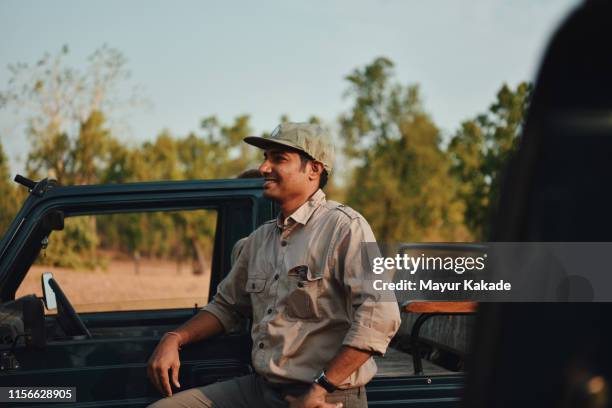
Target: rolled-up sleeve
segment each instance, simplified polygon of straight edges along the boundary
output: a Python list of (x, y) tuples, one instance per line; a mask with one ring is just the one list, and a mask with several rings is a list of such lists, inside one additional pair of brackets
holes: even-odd
[(238, 257), (229, 273), (219, 284), (217, 288), (217, 292), (210, 303), (201, 309), (214, 315), (222, 324), (226, 332), (231, 332), (238, 326), (243, 319), (251, 316), (252, 312), (251, 299), (245, 289), (246, 282), (248, 274), (248, 263), (250, 247), (248, 238), (244, 243), (243, 249)]
[(384, 293), (374, 290), (372, 283), (375, 277), (371, 267), (374, 257), (380, 256), (372, 230), (363, 217), (352, 218), (342, 234), (338, 248), (338, 259), (342, 280), (350, 303), (349, 307), (352, 311), (352, 322), (342, 344), (375, 354), (384, 355), (391, 340), (399, 328), (400, 324), (400, 315), (398, 305), (394, 294), (388, 291)]

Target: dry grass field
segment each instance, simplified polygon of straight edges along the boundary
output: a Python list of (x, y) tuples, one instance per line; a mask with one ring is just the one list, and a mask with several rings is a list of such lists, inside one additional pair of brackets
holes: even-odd
[(89, 312), (119, 310), (137, 310), (158, 309), (203, 306), (208, 302), (209, 279), (209, 271), (203, 275), (195, 276), (185, 265), (179, 271), (175, 262), (144, 259), (140, 261), (139, 273), (136, 274), (133, 261), (110, 260), (106, 271), (100, 270), (86, 271), (35, 265), (31, 269), (17, 292), (17, 297), (33, 293), (42, 297), (41, 276), (43, 272), (51, 271), (68, 298), (78, 312)]

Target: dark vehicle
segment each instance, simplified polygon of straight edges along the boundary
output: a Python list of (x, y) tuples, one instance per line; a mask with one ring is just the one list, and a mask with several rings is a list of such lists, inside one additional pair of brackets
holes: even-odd
[[(20, 177), (20, 182), (31, 188), (31, 193), (0, 244), (0, 296), (2, 301), (0, 327), (0, 350), (2, 357), (0, 373), (0, 386), (76, 386), (76, 405), (86, 407), (141, 407), (161, 398), (146, 376), (146, 363), (161, 336), (187, 320), (198, 311), (197, 307), (150, 310), (138, 310), (77, 313), (61, 288), (64, 283), (48, 274), (42, 275), (46, 305), (53, 304), (52, 291), (57, 305), (57, 314), (44, 314), (43, 299), (28, 295), (15, 299), (15, 294), (35, 259), (49, 242), (49, 236), (62, 229), (71, 218), (86, 215), (212, 209), (217, 216), (212, 259), (209, 295), (215, 294), (217, 285), (230, 270), (230, 254), (234, 244), (277, 213), (274, 204), (262, 197), (261, 180), (245, 179), (202, 181), (187, 181), (59, 187), (51, 179), (35, 183)], [(250, 372), (250, 334), (246, 325), (238, 331), (185, 347), (181, 352), (180, 382), (183, 389), (203, 385)], [(404, 370), (388, 371), (386, 376), (377, 377), (368, 385), (368, 396), (371, 406), (457, 406), (462, 382), (462, 373), (447, 373), (435, 376), (398, 375), (412, 372), (411, 361), (403, 361)]]

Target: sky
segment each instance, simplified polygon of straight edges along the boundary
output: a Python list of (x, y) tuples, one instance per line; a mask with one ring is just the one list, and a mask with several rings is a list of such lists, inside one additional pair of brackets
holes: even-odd
[[(112, 114), (111, 125), (115, 136), (130, 146), (153, 139), (165, 128), (178, 137), (198, 130), (201, 119), (214, 113), (225, 123), (242, 114), (250, 114), (255, 134), (273, 129), (283, 113), (296, 122), (317, 114), (334, 132), (338, 116), (348, 108), (350, 102), (342, 96), (347, 88), (346, 75), (384, 55), (395, 63), (396, 78), (403, 84), (419, 83), (425, 108), (446, 137), (451, 135), (462, 122), (486, 110), (503, 82), (513, 87), (523, 80), (534, 80), (544, 48), (559, 23), (579, 2), (575, 0), (436, 0), (424, 1), (400, 0), (222, 1), (65, 1), (2, 0), (0, 4), (0, 91), (6, 89), (10, 75), (7, 65), (19, 62), (36, 63), (46, 52), (57, 53), (65, 43), (71, 49), (67, 62), (84, 71), (88, 56), (104, 44), (121, 51), (126, 57), (131, 77), (126, 87), (137, 86), (147, 103)], [(17, 115), (8, 108), (0, 111), (0, 141), (11, 161), (11, 173), (22, 172), (29, 147), (23, 124), (27, 111)]]

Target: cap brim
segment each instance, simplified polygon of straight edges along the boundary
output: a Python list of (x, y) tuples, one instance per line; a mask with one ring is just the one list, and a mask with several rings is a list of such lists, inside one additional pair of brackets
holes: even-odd
[(304, 152), (306, 152), (301, 148), (296, 146), (291, 143), (278, 140), (272, 140), (258, 136), (248, 136), (243, 139), (244, 142), (253, 146), (263, 149), (268, 149), (276, 147), (288, 147), (294, 150), (298, 150)]

